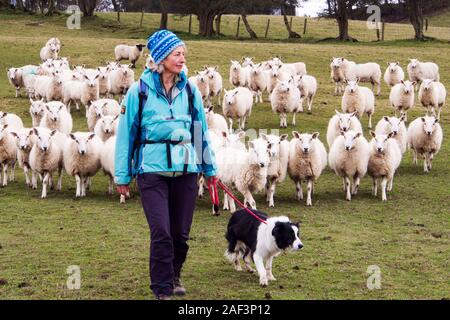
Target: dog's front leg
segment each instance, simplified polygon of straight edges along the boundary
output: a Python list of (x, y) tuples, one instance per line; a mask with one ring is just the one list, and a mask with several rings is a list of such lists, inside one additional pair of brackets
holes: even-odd
[(273, 256), (272, 256), (268, 258), (266, 262), (266, 272), (268, 280), (272, 281), (276, 281), (276, 278), (273, 276), (272, 271), (272, 266)]
[(262, 257), (259, 255), (255, 254), (254, 256), (254, 260), (257, 271), (259, 275), (260, 280), (259, 281), (260, 285), (264, 287), (268, 285), (268, 282), (266, 270), (264, 266), (264, 262)]

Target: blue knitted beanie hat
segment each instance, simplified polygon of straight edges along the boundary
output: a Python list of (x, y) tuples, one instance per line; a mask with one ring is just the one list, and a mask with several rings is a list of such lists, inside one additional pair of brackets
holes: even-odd
[(166, 30), (160, 30), (151, 35), (148, 39), (147, 48), (149, 49), (150, 53), (156, 64), (158, 64), (162, 61), (176, 48), (185, 44), (174, 34), (170, 31)]

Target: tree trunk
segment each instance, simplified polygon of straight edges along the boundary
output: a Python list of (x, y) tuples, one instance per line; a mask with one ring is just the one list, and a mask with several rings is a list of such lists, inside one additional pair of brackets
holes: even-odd
[(214, 34), (214, 27), (213, 29), (214, 19), (217, 13), (214, 11), (209, 10), (201, 12), (197, 15), (197, 17), (199, 21), (199, 35), (205, 37), (212, 37)]
[(348, 15), (347, 4), (345, 0), (338, 0), (336, 14), (336, 19), (338, 24), (339, 30), (339, 34), (338, 39), (342, 41), (355, 41), (357, 40), (353, 38), (349, 36), (348, 26), (349, 28), (348, 19)]
[(219, 36), (221, 35), (221, 19), (222, 13), (220, 13), (216, 16), (215, 20), (216, 28), (216, 35)]
[(244, 23), (245, 27), (251, 38), (252, 39), (257, 39), (257, 35), (256, 34), (253, 30), (248, 22), (246, 13), (241, 15), (241, 16)]
[(163, 0), (160, 0), (161, 15), (160, 20), (160, 29), (167, 29), (168, 27), (168, 13), (167, 13), (165, 5)]
[(415, 39), (418, 40), (424, 40), (425, 38), (423, 31), (424, 24), (423, 17), (423, 5), (422, 0), (407, 0), (408, 8), (409, 15), (412, 26), (413, 25), (415, 32)]
[(46, 15), (49, 16), (53, 16), (53, 15), (55, 8), (55, 0), (48, 0), (48, 11)]
[(289, 39), (297, 38), (301, 38), (301, 36), (297, 33), (293, 31), (286, 15), (284, 8), (282, 6), (281, 10), (283, 17), (284, 23), (289, 34)]

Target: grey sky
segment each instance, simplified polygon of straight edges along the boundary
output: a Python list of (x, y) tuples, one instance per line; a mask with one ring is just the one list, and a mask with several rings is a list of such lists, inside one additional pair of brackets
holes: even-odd
[(306, 15), (316, 17), (320, 11), (321, 12), (327, 6), (326, 4), (326, 0), (310, 0), (306, 2), (302, 2), (302, 7), (296, 9), (296, 15), (298, 16), (302, 16)]

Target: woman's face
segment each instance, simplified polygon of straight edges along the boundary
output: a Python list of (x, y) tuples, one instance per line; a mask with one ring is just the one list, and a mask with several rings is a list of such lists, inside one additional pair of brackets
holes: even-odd
[(183, 66), (186, 62), (185, 57), (185, 49), (182, 45), (174, 50), (173, 50), (171, 54), (163, 61), (163, 65), (165, 69), (166, 72), (169, 72), (175, 74), (179, 74), (182, 70)]

